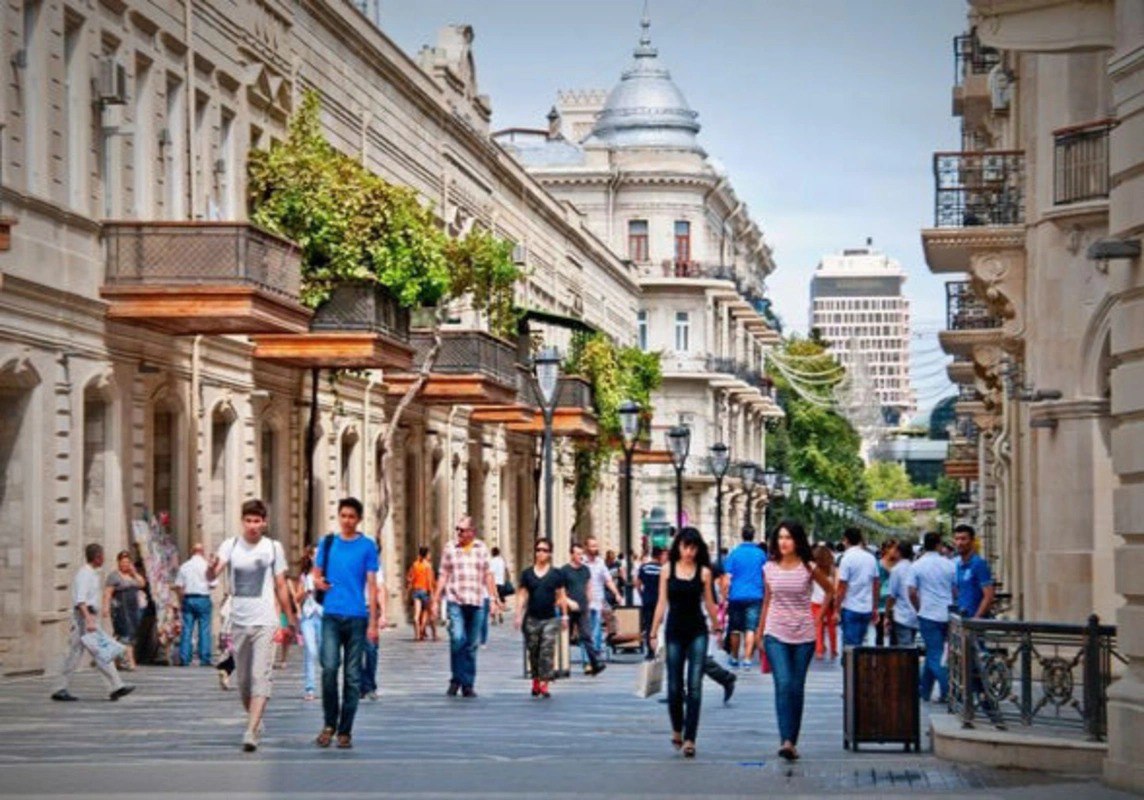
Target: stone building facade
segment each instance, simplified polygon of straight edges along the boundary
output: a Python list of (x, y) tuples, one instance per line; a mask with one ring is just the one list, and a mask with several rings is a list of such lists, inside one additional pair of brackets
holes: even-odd
[[(930, 270), (968, 275), (948, 285), (948, 330), (940, 336), (944, 349), (956, 357), (949, 374), (962, 388), (963, 437), (952, 449), (976, 447), (977, 503), (973, 508), (1018, 615), (1028, 619), (1081, 623), (1093, 612), (1118, 623), (1119, 649), (1130, 663), (1111, 690), (1109, 747), (1104, 776), (1115, 784), (1144, 789), (1139, 743), (1144, 732), (1144, 622), (1141, 557), (1144, 547), (1144, 429), (1144, 311), (1140, 243), (1144, 227), (1144, 4), (1136, 0), (1007, 0), (1000, 2), (970, 1), (970, 31), (956, 39), (959, 79), (953, 95), (954, 110), (962, 119), (962, 149), (935, 155), (936, 226), (921, 233)], [(971, 464), (967, 451), (958, 463)]]
[[(690, 455), (685, 472), (684, 507), (687, 518), (713, 540), (716, 489), (706, 466), (709, 445), (726, 442), (733, 460), (764, 463), (766, 419), (780, 415), (764, 375), (765, 351), (779, 340), (769, 322), (764, 280), (775, 266), (770, 247), (731, 185), (729, 175), (706, 155), (698, 140), (699, 121), (652, 46), (649, 21), (645, 18), (633, 63), (611, 91), (585, 90), (561, 92), (544, 129), (508, 129), (495, 136), (547, 189), (585, 214), (590, 228), (637, 269), (643, 296), (636, 320), (640, 347), (663, 354), (664, 386), (654, 397), (653, 448), (664, 450), (666, 429), (681, 423), (692, 429)], [(659, 506), (674, 520), (675, 482), (671, 466), (642, 466), (638, 508), (644, 516)], [(737, 529), (733, 522), (750, 519), (759, 524), (765, 491), (751, 491), (756, 506), (748, 511), (745, 494), (733, 478), (724, 497), (728, 530)]]
[[(260, 495), (270, 502), (272, 530), (297, 558), (306, 528), (305, 443), (310, 410), (310, 370), (258, 358), (254, 338), (201, 332), (193, 324), (172, 334), (117, 317), (107, 288), (113, 232), (146, 223), (136, 245), (205, 233), (215, 249), (263, 247), (288, 270), (296, 250), (244, 227), (246, 153), (281, 139), (304, 90), (320, 93), (325, 133), (335, 145), (394, 183), (414, 188), (454, 234), (476, 223), (512, 241), (528, 277), (518, 287), (517, 303), (557, 321), (565, 316), (632, 343), (639, 293), (636, 269), (617, 258), (580, 213), (557, 201), (488, 135), (490, 100), (478, 91), (470, 27), (450, 27), (415, 59), (400, 50), (349, 2), (109, 0), (4, 0), (0, 57), (6, 68), (0, 96), (0, 673), (49, 668), (66, 632), (68, 582), (90, 540), (113, 552), (127, 544), (130, 523), (148, 511), (168, 511), (183, 552), (193, 539), (212, 547), (234, 532), (241, 500)], [(470, 402), (416, 402), (401, 421), (393, 472), (394, 505), (381, 539), (391, 594), (418, 545), (440, 546), (458, 513), (471, 510), (489, 541), (502, 547), (515, 567), (532, 540), (537, 509), (537, 437), (526, 428), (481, 420)], [(374, 369), (358, 375), (319, 377), (313, 532), (332, 527), (337, 497), (356, 494), (367, 504), (366, 530), (375, 531), (380, 441), (396, 399), (392, 371)], [(563, 459), (555, 512), (565, 545), (572, 518), (571, 465)], [(306, 324), (297, 302), (276, 297), (274, 325)], [(171, 245), (174, 270), (183, 278), (207, 256)], [(593, 526), (608, 541), (619, 535), (615, 515), (601, 513)], [(555, 344), (567, 343), (567, 331), (543, 324), (538, 331)], [(481, 322), (459, 308), (461, 328)], [(603, 491), (615, 493), (615, 476), (606, 476)]]

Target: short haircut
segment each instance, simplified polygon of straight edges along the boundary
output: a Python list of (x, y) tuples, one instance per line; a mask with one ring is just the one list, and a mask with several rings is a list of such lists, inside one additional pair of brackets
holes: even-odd
[(970, 525), (964, 523), (957, 525), (954, 529), (954, 534), (963, 533), (967, 534), (971, 539), (975, 539), (976, 535), (975, 529)]
[(756, 533), (755, 528), (751, 525), (743, 525), (741, 532), (742, 539), (747, 542), (750, 542), (754, 540)]
[(265, 520), (268, 516), (268, 509), (266, 504), (260, 499), (251, 499), (244, 502), (241, 508), (241, 513), (242, 517), (255, 516)]
[(913, 559), (914, 554), (913, 549), (913, 545), (905, 541), (901, 541), (897, 543), (897, 548), (899, 556), (902, 560), (909, 561)]
[(844, 530), (843, 535), (845, 541), (851, 545), (860, 545), (863, 540), (862, 531), (856, 527), (849, 527)]
[(664, 548), (660, 546), (653, 546), (651, 553), (651, 558), (657, 559), (662, 556), (664, 552)]
[(338, 501), (337, 509), (339, 513), (345, 508), (349, 508), (353, 510), (360, 520), (364, 515), (364, 508), (362, 502), (353, 497), (347, 497)]
[(923, 538), (923, 547), (924, 551), (929, 552), (936, 551), (942, 543), (941, 538), (941, 533), (931, 531), (926, 533)]
[(495, 557), (500, 555), (500, 548), (495, 546), (491, 548), (491, 555)]
[(428, 557), (430, 552), (430, 548), (426, 546), (421, 546), (418, 551), (419, 557), (423, 558)]
[(534, 551), (542, 544), (548, 547), (549, 552), (551, 552), (553, 548), (552, 542), (549, 538), (545, 537), (541, 537), (536, 540), (534, 547)]
[(92, 563), (103, 554), (104, 550), (102, 545), (94, 543), (86, 545), (84, 552), (86, 563)]
[(577, 548), (583, 550), (584, 548), (582, 544), (578, 542), (573, 542), (570, 546), (570, 553), (574, 552)]

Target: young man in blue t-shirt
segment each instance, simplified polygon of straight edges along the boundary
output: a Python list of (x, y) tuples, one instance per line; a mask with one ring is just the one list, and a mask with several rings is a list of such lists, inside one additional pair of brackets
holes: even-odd
[[(336, 735), (338, 748), (352, 748), (352, 728), (360, 697), (361, 668), (366, 641), (376, 643), (378, 638), (376, 573), (378, 569), (379, 553), (377, 544), (357, 530), (363, 515), (363, 506), (356, 498), (345, 498), (338, 503), (339, 533), (329, 534), (319, 543), (314, 570), (314, 586), (324, 593), (320, 655), (324, 725), (315, 742), (321, 747), (328, 747)], [(338, 691), (338, 670), (344, 664), (344, 676), (341, 698)]]
[(960, 524), (954, 530), (954, 543), (957, 554), (956, 565), (957, 606), (961, 615), (966, 618), (983, 618), (989, 615), (993, 604), (995, 591), (991, 572), (985, 559), (975, 552), (975, 530), (970, 525)]
[(743, 665), (751, 666), (756, 643), (755, 638), (759, 622), (764, 594), (763, 568), (766, 561), (766, 552), (754, 542), (755, 529), (747, 524), (742, 530), (742, 542), (723, 561), (722, 566), (730, 586), (727, 592), (729, 640), (732, 665), (738, 665), (740, 639), (744, 639), (743, 650)]

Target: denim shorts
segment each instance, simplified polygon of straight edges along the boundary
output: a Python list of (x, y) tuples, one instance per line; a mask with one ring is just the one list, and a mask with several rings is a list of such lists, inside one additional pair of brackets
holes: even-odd
[(758, 628), (761, 612), (762, 601), (750, 600), (746, 601), (728, 601), (728, 629), (732, 632), (753, 632)]
[(430, 596), (428, 592), (424, 590), (414, 590), (412, 593), (412, 598), (416, 600), (420, 600), (424, 604), (430, 603)]

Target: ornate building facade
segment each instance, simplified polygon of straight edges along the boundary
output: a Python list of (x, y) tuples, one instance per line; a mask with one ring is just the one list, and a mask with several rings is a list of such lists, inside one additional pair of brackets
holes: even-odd
[[(766, 419), (782, 413), (773, 402), (764, 370), (765, 351), (779, 340), (770, 323), (764, 281), (775, 265), (762, 232), (732, 188), (728, 175), (708, 157), (698, 141), (699, 121), (653, 47), (646, 18), (632, 64), (609, 92), (585, 90), (560, 93), (544, 129), (508, 129), (495, 136), (548, 190), (584, 214), (588, 227), (637, 270), (643, 298), (634, 319), (640, 347), (663, 353), (664, 385), (654, 398), (653, 448), (663, 451), (665, 430), (680, 423), (691, 428), (691, 449), (685, 472), (683, 505), (686, 518), (713, 539), (716, 490), (706, 466), (709, 445), (726, 442), (733, 460), (763, 463)], [(670, 466), (642, 466), (639, 507), (645, 516), (658, 507), (674, 520), (675, 482)], [(728, 531), (740, 520), (759, 522), (765, 491), (753, 491), (754, 508), (746, 509), (746, 496), (736, 482), (724, 496)]]
[[(369, 334), (322, 328), (298, 303), (298, 248), (246, 225), (246, 153), (280, 140), (304, 90), (319, 92), (325, 133), (335, 146), (394, 183), (414, 188), (453, 233), (476, 223), (511, 241), (528, 277), (518, 285), (517, 304), (533, 312), (537, 332), (556, 345), (566, 342), (568, 320), (632, 343), (639, 293), (637, 269), (617, 258), (581, 216), (558, 201), (488, 137), (490, 101), (478, 91), (470, 27), (450, 27), (415, 59), (400, 50), (349, 2), (19, 0), (4, 5), (0, 61), (8, 66), (0, 98), (0, 672), (49, 668), (66, 635), (69, 581), (88, 541), (100, 542), (112, 553), (128, 544), (131, 522), (151, 511), (168, 513), (182, 552), (195, 539), (213, 548), (236, 530), (241, 500), (262, 495), (272, 507), (271, 528), (295, 559), (306, 537), (332, 527), (337, 497), (357, 494), (367, 505), (366, 531), (376, 531), (381, 442), (390, 414), (425, 341), (401, 328), (399, 311), (370, 306)], [(537, 515), (537, 429), (514, 345), (490, 338), (462, 308), (430, 386), (402, 419), (392, 460), (393, 507), (380, 538), (391, 592), (397, 600), (402, 573), (420, 544), (439, 548), (459, 513), (471, 512), (490, 543), (502, 546), (514, 567), (530, 547)], [(554, 511), (564, 545), (573, 515), (571, 464), (563, 459)], [(590, 400), (573, 380), (570, 433), (591, 434)], [(614, 514), (592, 521), (605, 540), (619, 535)], [(307, 519), (306, 461), (314, 464), (312, 519)], [(348, 363), (369, 370), (337, 376), (329, 369)], [(313, 452), (306, 454), (307, 430), (316, 433)], [(356, 362), (348, 354), (364, 344), (367, 354)], [(615, 493), (615, 477), (605, 477), (603, 492)]]
[(1144, 228), (1144, 5), (1138, 1), (970, 0), (970, 30), (955, 40), (958, 81), (953, 93), (954, 112), (962, 118), (962, 149), (935, 154), (935, 225), (921, 234), (930, 270), (966, 276), (947, 283), (948, 329), (940, 337), (945, 350), (956, 357), (949, 374), (961, 387), (962, 436), (952, 443), (957, 474), (976, 483), (976, 502), (968, 509), (985, 533), (985, 546), (1023, 619), (1083, 623), (1091, 612), (1118, 623), (1119, 650), (1130, 662), (1110, 691), (1107, 779), (1119, 785), (1144, 788), (1138, 745), (1144, 732), (1144, 610), (1144, 573), (1134, 567), (1144, 551), (1144, 312), (1140, 244)]

